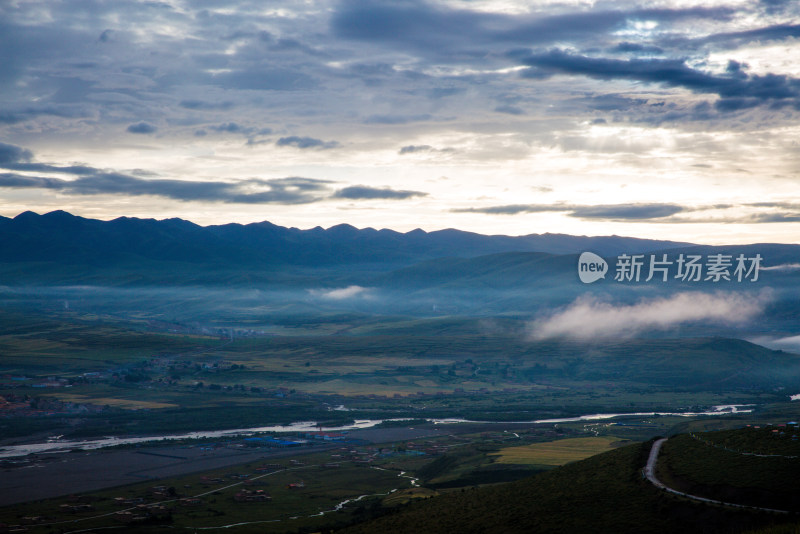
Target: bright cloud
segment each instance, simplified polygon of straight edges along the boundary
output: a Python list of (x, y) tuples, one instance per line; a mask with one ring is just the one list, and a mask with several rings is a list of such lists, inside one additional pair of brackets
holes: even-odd
[(762, 270), (767, 270), (767, 271), (771, 270), (780, 271), (791, 271), (800, 270), (800, 263), (790, 263), (788, 264), (782, 264), (773, 266), (765, 267), (761, 267)]
[(751, 342), (776, 350), (784, 350), (789, 352), (800, 353), (800, 335), (794, 335), (796, 336), (774, 337), (762, 336), (750, 339)]
[(702, 321), (728, 325), (746, 323), (760, 314), (769, 298), (768, 292), (757, 296), (729, 293), (698, 293), (679, 293), (669, 297), (644, 300), (632, 305), (619, 305), (589, 297), (579, 298), (570, 305), (548, 317), (534, 321), (530, 326), (530, 334), (533, 339), (564, 338), (590, 340), (599, 338), (630, 337), (647, 330), (665, 330), (685, 323)]
[(370, 296), (370, 289), (356, 285), (352, 285), (344, 288), (330, 289), (323, 289), (309, 290), (310, 294), (319, 298), (333, 300), (342, 300), (356, 298), (366, 298)]

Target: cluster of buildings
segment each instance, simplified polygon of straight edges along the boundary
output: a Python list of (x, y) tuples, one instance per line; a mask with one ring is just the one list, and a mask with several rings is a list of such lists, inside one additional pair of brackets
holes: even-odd
[(86, 403), (65, 402), (46, 396), (38, 396), (34, 397), (27, 395), (8, 394), (0, 397), (0, 417), (20, 417), (99, 413), (107, 410), (109, 406)]
[(237, 502), (267, 502), (272, 500), (272, 498), (268, 493), (261, 489), (257, 490), (243, 489), (235, 494), (234, 499)]
[(300, 447), (308, 442), (304, 440), (293, 440), (270, 437), (252, 437), (243, 439), (245, 445), (259, 447), (282, 448), (287, 448)]
[(19, 375), (2, 375), (0, 378), (0, 388), (7, 389), (25, 388), (30, 387), (39, 389), (46, 388), (52, 388), (71, 387), (70, 381), (66, 379), (54, 376), (44, 377), (31, 377)]
[(309, 431), (302, 434), (304, 438), (310, 439), (326, 441), (345, 441), (347, 437), (346, 433), (342, 433), (319, 431)]
[(161, 521), (169, 519), (172, 513), (171, 509), (163, 505), (155, 504), (148, 505), (141, 504), (136, 506), (133, 510), (126, 510), (115, 512), (113, 515), (114, 520), (124, 524), (142, 523), (152, 521)]

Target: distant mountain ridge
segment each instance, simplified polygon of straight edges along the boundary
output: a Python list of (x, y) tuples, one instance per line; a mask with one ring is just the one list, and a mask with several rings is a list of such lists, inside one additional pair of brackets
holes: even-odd
[(271, 266), (292, 265), (315, 267), (351, 264), (384, 264), (388, 267), (397, 267), (442, 257), (469, 258), (507, 252), (540, 252), (552, 254), (572, 254), (588, 250), (607, 256), (636, 252), (646, 252), (692, 246), (686, 243), (615, 236), (588, 237), (546, 233), (521, 236), (485, 235), (452, 229), (427, 232), (418, 229), (405, 233), (390, 230), (360, 229), (344, 224), (325, 229), (318, 227), (306, 230), (278, 226), (268, 222), (203, 226), (177, 218), (159, 220), (122, 217), (109, 221), (84, 218), (60, 210), (41, 215), (29, 211), (12, 218), (0, 217), (0, 262), (56, 262), (68, 264), (117, 265), (137, 260), (182, 262), (221, 265), (226, 264)]

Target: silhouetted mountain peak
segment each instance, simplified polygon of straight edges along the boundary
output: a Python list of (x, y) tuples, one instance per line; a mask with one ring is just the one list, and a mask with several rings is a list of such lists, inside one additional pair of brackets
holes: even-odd
[(327, 232), (332, 234), (347, 235), (353, 235), (359, 232), (359, 230), (353, 226), (348, 224), (340, 224), (328, 228)]
[(29, 221), (38, 219), (41, 217), (38, 213), (31, 211), (24, 211), (12, 219), (15, 221)]
[(82, 217), (76, 216), (70, 213), (63, 210), (55, 210), (42, 215), (43, 218), (58, 220), (73, 219), (82, 219)]

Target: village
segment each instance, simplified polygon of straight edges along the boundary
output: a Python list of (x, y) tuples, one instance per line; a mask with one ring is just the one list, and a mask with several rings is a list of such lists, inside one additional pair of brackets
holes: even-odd
[[(194, 518), (222, 517), (227, 514), (266, 516), (287, 519), (283, 503), (290, 501), (295, 506), (318, 506), (312, 514), (320, 514), (333, 508), (318, 504), (333, 495), (351, 494), (362, 483), (366, 493), (386, 494), (417, 486), (416, 477), (407, 474), (453, 450), (482, 443), (498, 445), (552, 439), (560, 434), (553, 429), (542, 427), (512, 432), (486, 431), (468, 435), (450, 433), (383, 443), (373, 443), (358, 432), (303, 431), (290, 434), (247, 436), (215, 441), (190, 440), (182, 445), (133, 448), (126, 453), (172, 461), (191, 454), (208, 455), (240, 451), (262, 459), (219, 469), (164, 479), (155, 484), (140, 483), (115, 489), (73, 494), (36, 504), (19, 505), (16, 518), (0, 517), (0, 532), (27, 532), (76, 521), (89, 525), (178, 523)], [(374, 429), (372, 435), (403, 436), (405, 428)], [(261, 512), (241, 512), (243, 507), (267, 507)], [(6, 464), (5, 468), (14, 470), (22, 465)]]

